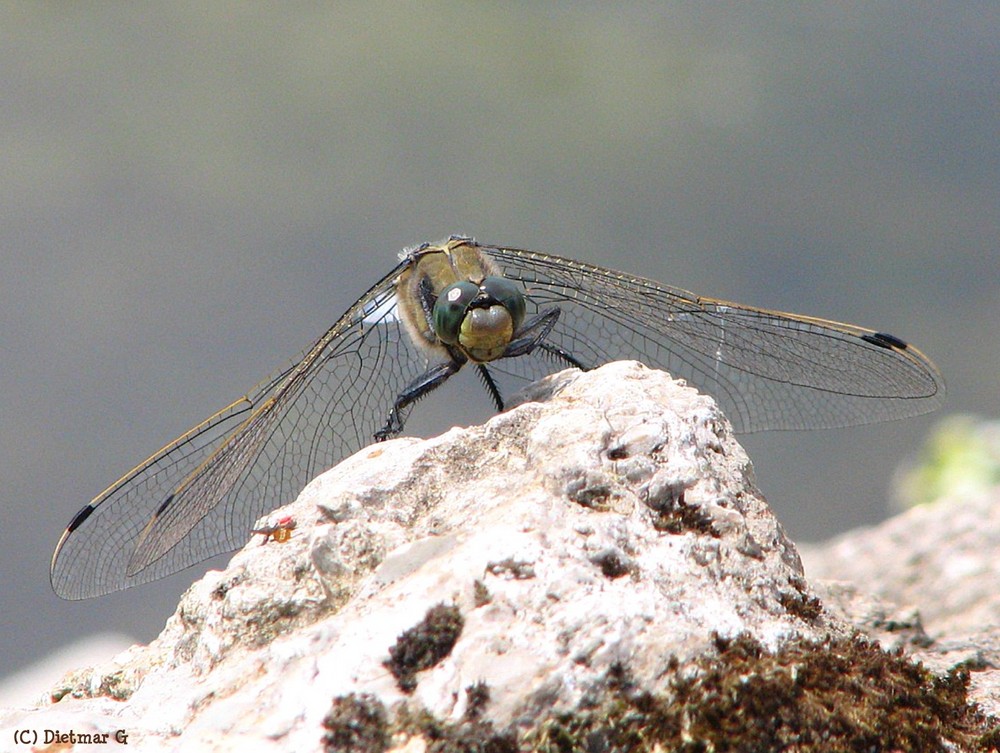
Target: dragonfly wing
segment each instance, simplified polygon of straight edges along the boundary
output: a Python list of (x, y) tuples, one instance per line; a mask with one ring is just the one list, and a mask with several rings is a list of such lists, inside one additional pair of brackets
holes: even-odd
[[(396, 296), (399, 277), (421, 257), (422, 245), (360, 298), (316, 344), (296, 363), (175, 440), (113, 484), (77, 514), (61, 538), (51, 564), (51, 581), (56, 594), (71, 599), (91, 597), (160, 578), (245, 543), (257, 518), (294, 498), (314, 475), (371, 442), (397, 398), (414, 378), (426, 371), (428, 352), (419, 348), (401, 317)], [(857, 327), (703, 298), (638, 277), (540, 253), (497, 247), (480, 247), (505, 277), (524, 283), (528, 318), (556, 307), (560, 315), (541, 348), (483, 366), (506, 395), (511, 384), (545, 375), (574, 361), (593, 367), (618, 359), (636, 359), (685, 379), (716, 398), (738, 431), (841, 426), (918, 415), (939, 406), (945, 386), (933, 364), (916, 349), (893, 337)], [(420, 308), (411, 300), (405, 310)]]
[(410, 262), (408, 258), (358, 300), (299, 361), (174, 441), (120, 479), (77, 514), (59, 542), (51, 565), (51, 582), (56, 593), (67, 599), (87, 598), (161, 578), (217, 554), (233, 550), (246, 542), (255, 521), (270, 510), (294, 500), (306, 483), (318, 473), (371, 442), (398, 393), (425, 367), (426, 357), (414, 347), (395, 312), (395, 279)]
[(896, 338), (859, 327), (704, 298), (645, 279), (554, 256), (509, 248), (483, 247), (483, 251), (497, 263), (505, 276), (525, 284), (530, 312), (558, 305), (562, 314), (547, 340), (591, 367), (618, 359), (634, 359), (667, 371), (716, 398), (737, 431), (820, 428), (862, 424), (922, 414), (939, 406), (944, 394), (944, 383), (934, 364), (919, 351)]

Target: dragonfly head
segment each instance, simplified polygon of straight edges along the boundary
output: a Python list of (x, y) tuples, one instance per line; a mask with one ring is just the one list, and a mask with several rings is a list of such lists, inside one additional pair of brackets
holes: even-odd
[(503, 354), (523, 321), (525, 314), (524, 296), (515, 284), (501, 277), (487, 275), (479, 284), (465, 279), (448, 286), (438, 297), (433, 309), (434, 334), (444, 343), (458, 348), (474, 362), (483, 363), (497, 359)]

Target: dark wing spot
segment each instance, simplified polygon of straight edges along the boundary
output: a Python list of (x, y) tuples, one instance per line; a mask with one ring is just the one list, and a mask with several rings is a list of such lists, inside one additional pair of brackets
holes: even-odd
[(161, 515), (173, 501), (175, 494), (172, 493), (163, 501), (156, 511), (153, 516), (155, 518)]
[(908, 344), (904, 341), (890, 334), (886, 333), (877, 332), (875, 333), (862, 335), (861, 339), (872, 344), (888, 349), (893, 349), (904, 350), (908, 348)]
[(71, 533), (79, 527), (96, 509), (94, 505), (87, 505), (76, 514), (66, 529), (67, 534)]

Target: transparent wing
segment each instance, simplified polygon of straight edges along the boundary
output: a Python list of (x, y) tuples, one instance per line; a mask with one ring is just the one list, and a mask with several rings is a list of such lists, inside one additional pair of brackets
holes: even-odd
[(311, 478), (351, 453), (370, 443), (376, 430), (382, 426), (396, 397), (407, 383), (426, 368), (425, 356), (413, 346), (396, 315), (394, 284), (407, 259), (370, 290), (296, 363), (172, 442), (107, 489), (75, 517), (58, 544), (51, 566), (51, 582), (56, 593), (67, 599), (87, 598), (160, 578), (220, 553), (243, 546), (255, 521), (270, 510), (293, 500)]
[[(621, 359), (635, 359), (684, 379), (715, 398), (738, 432), (835, 427), (897, 419), (929, 412), (939, 406), (944, 395), (944, 383), (934, 364), (915, 348), (894, 337), (855, 326), (704, 298), (648, 280), (541, 253), (497, 247), (482, 247), (507, 277), (524, 283), (531, 312), (557, 305), (562, 313), (547, 340), (590, 367)], [(532, 358), (520, 364), (504, 361), (496, 363), (502, 372), (532, 378), (552, 369), (552, 358)]]
[[(415, 257), (411, 255), (371, 289), (295, 364), (172, 442), (107, 489), (76, 515), (58, 544), (51, 567), (52, 588), (66, 599), (86, 598), (150, 581), (244, 544), (255, 521), (265, 513), (293, 499), (313, 476), (371, 441), (400, 392), (428, 366), (425, 356), (411, 341), (397, 314), (394, 282)], [(569, 365), (556, 349), (591, 367), (619, 359), (636, 359), (685, 379), (717, 399), (738, 431), (841, 426), (911, 416), (935, 409), (944, 395), (944, 385), (933, 364), (916, 349), (891, 336), (853, 326), (706, 299), (644, 279), (545, 254), (495, 247), (481, 247), (507, 277), (524, 283), (529, 315), (556, 306), (561, 312), (546, 341), (552, 347), (488, 365), (505, 394), (519, 385)]]

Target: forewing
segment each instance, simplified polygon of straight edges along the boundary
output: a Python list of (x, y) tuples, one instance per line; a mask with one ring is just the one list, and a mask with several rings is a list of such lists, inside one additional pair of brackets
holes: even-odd
[(235, 549), (247, 542), (254, 522), (268, 511), (293, 500), (311, 478), (372, 441), (375, 431), (383, 425), (396, 396), (425, 366), (426, 358), (412, 346), (396, 315), (394, 281), (409, 261), (404, 261), (363, 296), (295, 365), (272, 378), (170, 444), (111, 486), (78, 514), (60, 540), (51, 566), (51, 581), (56, 594), (69, 599), (87, 598), (161, 578), (212, 556)]
[(939, 406), (945, 386), (935, 366), (918, 350), (897, 339), (859, 327), (704, 298), (645, 279), (542, 253), (486, 246), (482, 250), (497, 262), (505, 276), (524, 283), (531, 312), (557, 306), (562, 314), (547, 340), (591, 368), (616, 359), (635, 359), (684, 379), (716, 399), (737, 431), (820, 428), (862, 424), (922, 414)]

